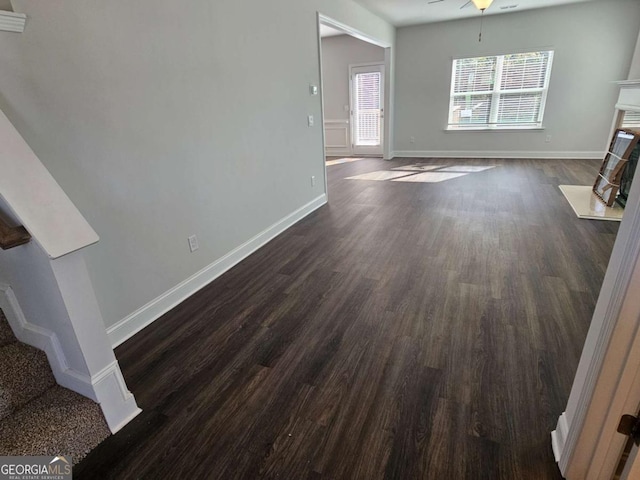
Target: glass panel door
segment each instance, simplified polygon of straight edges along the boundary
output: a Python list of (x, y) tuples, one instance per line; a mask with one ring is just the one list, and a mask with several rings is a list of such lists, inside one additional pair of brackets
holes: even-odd
[(369, 154), (382, 155), (383, 122), (384, 114), (384, 65), (373, 65), (361, 67), (351, 67), (352, 138), (354, 154)]

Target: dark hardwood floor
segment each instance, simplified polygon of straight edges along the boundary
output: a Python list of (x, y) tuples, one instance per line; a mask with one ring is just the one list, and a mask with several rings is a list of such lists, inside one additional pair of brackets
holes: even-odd
[(437, 183), (348, 180), (344, 177), (410, 164), (417, 161), (368, 159), (328, 167), (330, 202), (117, 349), (116, 353), (128, 384), (144, 411), (133, 423), (98, 447), (74, 471), (75, 478), (302, 479), (536, 479), (560, 479), (550, 446), (550, 434), (566, 402), (617, 230), (617, 223), (577, 219), (558, 189), (559, 184), (591, 184), (597, 173), (598, 161), (503, 160), (428, 161), (440, 165), (496, 165), (492, 169)]

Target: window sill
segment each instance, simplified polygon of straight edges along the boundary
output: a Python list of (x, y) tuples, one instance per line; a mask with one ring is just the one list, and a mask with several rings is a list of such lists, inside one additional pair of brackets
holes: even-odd
[(514, 133), (531, 132), (535, 132), (544, 131), (546, 127), (524, 127), (520, 128), (516, 127), (511, 127), (509, 128), (445, 128), (444, 131), (446, 133), (464, 133), (475, 132), (484, 133), (488, 132), (499, 133)]

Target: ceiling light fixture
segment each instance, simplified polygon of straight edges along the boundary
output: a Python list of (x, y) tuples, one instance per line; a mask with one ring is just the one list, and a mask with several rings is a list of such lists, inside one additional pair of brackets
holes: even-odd
[(486, 9), (492, 4), (493, 0), (472, 0), (472, 2), (476, 7), (478, 9), (482, 11), (483, 13), (485, 9)]
[(480, 31), (479, 36), (479, 42), (483, 41), (482, 40), (482, 28), (484, 11), (492, 4), (493, 0), (471, 0), (472, 2), (476, 7), (476, 8), (480, 10), (482, 14), (481, 21)]

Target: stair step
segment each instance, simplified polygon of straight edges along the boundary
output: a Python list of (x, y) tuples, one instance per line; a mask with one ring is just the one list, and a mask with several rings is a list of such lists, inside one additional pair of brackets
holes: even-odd
[(50, 388), (56, 383), (51, 370), (45, 353), (31, 346), (20, 343), (12, 343), (0, 347), (0, 421)]
[(0, 347), (12, 343), (16, 343), (17, 340), (5, 316), (0, 309)]
[(8, 417), (0, 423), (0, 455), (11, 456), (34, 455), (71, 455), (74, 464), (78, 462), (92, 449), (111, 434), (98, 404), (76, 393), (56, 385)]

